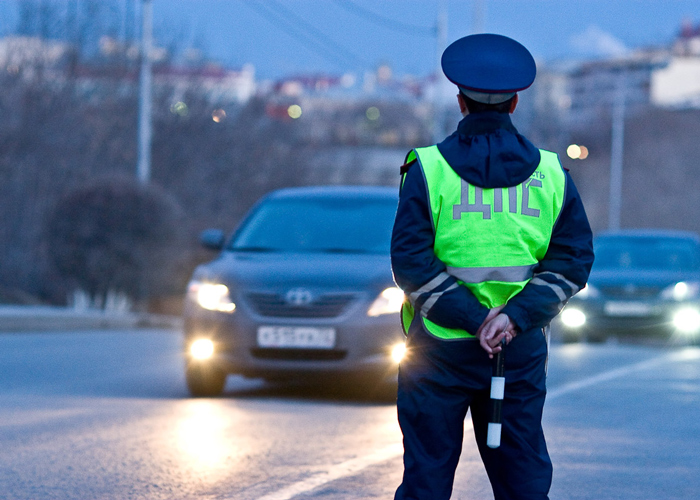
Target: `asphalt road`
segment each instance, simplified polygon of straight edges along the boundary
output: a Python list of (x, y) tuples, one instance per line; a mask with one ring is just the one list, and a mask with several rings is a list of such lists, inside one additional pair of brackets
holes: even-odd
[[(325, 498), (333, 500), (391, 498), (401, 476), (400, 435), (391, 398), (373, 388), (272, 386), (231, 376), (225, 397), (217, 399), (188, 399), (183, 378), (179, 334), (166, 330), (137, 330), (46, 333), (6, 333), (0, 335), (0, 499), (253, 499), (274, 500)], [(597, 500), (626, 499), (672, 500), (700, 498), (700, 348), (608, 344), (553, 346), (550, 361), (545, 429), (555, 468), (552, 500), (593, 499)], [(452, 498), (469, 500), (493, 498), (471, 436), (468, 432)]]

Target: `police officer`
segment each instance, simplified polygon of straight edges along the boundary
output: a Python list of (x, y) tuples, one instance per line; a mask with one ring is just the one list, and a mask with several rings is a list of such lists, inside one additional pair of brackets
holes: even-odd
[[(593, 260), (591, 230), (577, 190), (555, 154), (535, 147), (514, 128), (509, 116), (517, 107), (518, 91), (528, 88), (535, 79), (535, 62), (525, 46), (507, 37), (493, 34), (477, 34), (458, 39), (442, 55), (442, 68), (447, 78), (458, 87), (457, 101), (464, 117), (453, 134), (435, 146), (411, 150), (403, 167), (400, 197), (392, 238), (392, 266), (396, 282), (408, 297), (401, 314), (407, 337), (408, 354), (400, 366), (397, 404), (399, 421), (404, 437), (404, 475), (395, 499), (442, 500), (451, 496), (455, 471), (462, 446), (464, 419), (470, 410), (477, 445), (497, 500), (547, 500), (552, 472), (541, 423), (544, 402), (547, 343), (545, 328), (572, 296), (585, 285)], [(495, 450), (486, 446), (492, 356), (499, 351), (502, 338), (508, 343), (504, 351), (506, 363), (501, 446)]]

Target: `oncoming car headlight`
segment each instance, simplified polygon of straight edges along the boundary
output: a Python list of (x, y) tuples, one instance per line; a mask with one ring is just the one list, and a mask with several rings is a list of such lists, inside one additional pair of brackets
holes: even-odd
[(404, 342), (399, 342), (393, 346), (391, 352), (391, 356), (394, 362), (398, 364), (402, 361), (405, 356), (407, 350), (406, 346)]
[(231, 301), (228, 286), (217, 283), (210, 283), (195, 281), (191, 281), (188, 286), (188, 296), (201, 307), (208, 310), (232, 313), (237, 306)]
[(661, 297), (665, 299), (672, 299), (678, 301), (682, 301), (694, 298), (700, 295), (700, 282), (690, 282), (680, 281), (665, 288), (661, 293)]
[(367, 315), (374, 317), (386, 314), (396, 313), (400, 312), (404, 299), (404, 294), (402, 290), (397, 287), (389, 287), (382, 291), (369, 308)]
[(561, 320), (564, 325), (570, 328), (576, 328), (580, 327), (584, 325), (586, 321), (586, 317), (583, 311), (576, 308), (567, 307), (561, 314)]
[(690, 307), (684, 307), (675, 312), (673, 316), (673, 326), (679, 331), (685, 333), (695, 333), (700, 331), (700, 312), (698, 309)]
[(190, 354), (194, 359), (202, 360), (210, 358), (214, 353), (214, 343), (209, 339), (201, 338), (194, 341), (190, 346)]

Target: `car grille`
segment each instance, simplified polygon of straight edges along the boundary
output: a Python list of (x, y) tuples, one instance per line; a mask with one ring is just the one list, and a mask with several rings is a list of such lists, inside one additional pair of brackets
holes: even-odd
[(348, 353), (343, 350), (305, 349), (289, 349), (267, 348), (253, 348), (250, 353), (255, 357), (261, 359), (312, 361), (335, 361), (344, 359)]
[(633, 287), (626, 285), (624, 286), (609, 286), (599, 287), (602, 294), (609, 298), (626, 299), (644, 299), (657, 297), (661, 292), (661, 288), (652, 286), (635, 286)]
[(328, 294), (319, 296), (309, 304), (301, 305), (296, 305), (288, 303), (283, 295), (268, 293), (251, 293), (246, 296), (248, 303), (258, 315), (269, 317), (292, 318), (331, 318), (339, 316), (343, 313), (353, 300), (354, 296), (350, 294)]

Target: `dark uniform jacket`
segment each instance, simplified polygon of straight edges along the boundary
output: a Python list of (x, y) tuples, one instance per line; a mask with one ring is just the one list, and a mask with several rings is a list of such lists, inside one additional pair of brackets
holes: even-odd
[[(392, 267), (396, 283), (412, 300), (418, 312), (429, 298), (437, 299), (428, 310), (423, 312), (428, 319), (444, 327), (463, 329), (474, 335), (489, 312), (464, 285), (448, 290), (457, 280), (451, 277), (432, 290), (415, 293), (439, 274), (446, 272), (446, 266), (434, 254), (434, 235), (424, 174), (419, 163), (415, 161), (406, 171), (400, 194), (398, 210), (392, 236), (391, 251)], [(565, 197), (561, 213), (554, 228), (547, 253), (535, 269), (533, 278), (518, 295), (511, 298), (502, 312), (508, 315), (522, 332), (544, 327), (556, 316), (571, 296), (585, 285), (594, 259), (591, 230), (578, 192), (567, 171)], [(510, 187), (523, 183), (536, 169), (540, 160), (539, 150), (516, 130), (507, 114), (487, 112), (467, 115), (459, 124), (457, 131), (438, 144), (439, 151), (456, 173), (470, 184), (484, 188)]]

